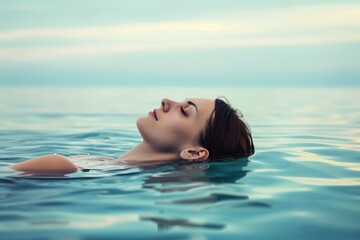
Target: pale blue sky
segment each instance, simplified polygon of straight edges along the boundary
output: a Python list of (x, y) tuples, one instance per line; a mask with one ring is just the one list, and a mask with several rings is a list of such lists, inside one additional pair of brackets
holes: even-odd
[(59, 86), (165, 85), (228, 86), (360, 86), (360, 3), (356, 1), (337, 0), (317, 1), (289, 1), (191, 0), (176, 1), (162, 0), (93, 1), (89, 0), (62, 1), (48, 0), (33, 0), (23, 1), (0, 1), (0, 85)]

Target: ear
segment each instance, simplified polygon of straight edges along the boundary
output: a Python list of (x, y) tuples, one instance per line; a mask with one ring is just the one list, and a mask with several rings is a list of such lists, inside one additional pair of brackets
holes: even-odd
[(184, 160), (191, 161), (204, 161), (208, 159), (209, 155), (209, 151), (206, 149), (202, 147), (197, 147), (195, 148), (187, 148), (183, 149), (180, 153), (180, 158)]

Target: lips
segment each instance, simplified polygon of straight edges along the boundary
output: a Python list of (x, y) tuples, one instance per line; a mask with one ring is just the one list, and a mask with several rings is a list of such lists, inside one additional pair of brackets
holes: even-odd
[(156, 110), (154, 108), (153, 112), (152, 112), (156, 120), (157, 122), (158, 120), (158, 116), (157, 118)]

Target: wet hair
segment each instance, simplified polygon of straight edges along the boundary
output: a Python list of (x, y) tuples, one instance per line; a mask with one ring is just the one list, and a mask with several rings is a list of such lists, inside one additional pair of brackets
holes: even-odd
[(218, 98), (215, 101), (215, 107), (205, 128), (200, 134), (198, 139), (200, 144), (209, 151), (209, 160), (214, 160), (247, 157), (254, 155), (255, 151), (250, 128), (244, 120), (242, 113), (238, 110), (231, 107), (231, 106), (226, 99), (226, 102)]

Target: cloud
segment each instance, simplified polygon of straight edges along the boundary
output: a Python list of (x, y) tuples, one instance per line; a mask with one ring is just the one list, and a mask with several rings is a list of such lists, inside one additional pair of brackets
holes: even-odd
[[(355, 31), (360, 27), (360, 4), (346, 5), (311, 6), (307, 7), (266, 9), (267, 10), (225, 13), (213, 16), (209, 16), (207, 20), (197, 21), (162, 22), (130, 24), (90, 27), (22, 29), (0, 32), (0, 60), (24, 61), (73, 58), (117, 54), (127, 52), (152, 51), (215, 48), (230, 48), (268, 46), (319, 44), (342, 42), (360, 42), (360, 34)], [(50, 47), (47, 43), (52, 43)]]
[(99, 39), (110, 38), (124, 39), (125, 38), (130, 39), (134, 37), (140, 38), (138, 37), (146, 38), (145, 34), (157, 35), (169, 33), (184, 32), (212, 32), (221, 30), (224, 24), (193, 22), (175, 22), (173, 23), (156, 23), (134, 24), (127, 24), (110, 26), (96, 27), (73, 28), (53, 29), (38, 29), (18, 30), (0, 33), (0, 41), (24, 40), (33, 39), (55, 38), (66, 39), (82, 39), (95, 38)]
[(229, 40), (230, 39), (214, 40), (190, 41), (175, 41), (170, 43), (168, 42), (132, 44), (97, 44), (93, 45), (89, 44), (72, 46), (42, 47), (22, 48), (0, 48), (0, 60), (17, 61), (50, 60), (69, 58), (90, 57), (95, 56), (112, 55), (122, 53), (154, 51), (186, 50), (197, 49), (207, 49), (230, 48), (249, 47), (272, 46), (280, 46), (303, 45), (329, 43), (344, 42), (356, 42), (360, 41), (360, 34), (350, 34), (352, 35), (340, 36), (320, 36), (296, 37), (274, 38), (253, 38)]

